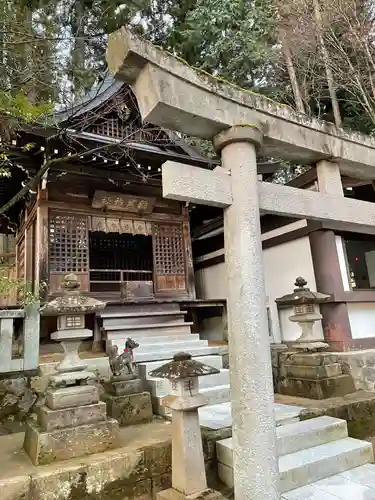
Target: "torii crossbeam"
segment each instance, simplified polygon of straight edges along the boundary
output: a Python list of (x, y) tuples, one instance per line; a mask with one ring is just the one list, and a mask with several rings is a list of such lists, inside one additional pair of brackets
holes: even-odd
[[(185, 165), (168, 162), (163, 166), (163, 193), (165, 197), (224, 207), (225, 259), (227, 263), (230, 371), (233, 426), (235, 496), (237, 500), (275, 500), (279, 498), (272, 379), (266, 310), (266, 299), (262, 263), (260, 212), (326, 221), (338, 221), (367, 226), (375, 226), (375, 204), (344, 198), (340, 173), (358, 178), (375, 179), (375, 140), (366, 136), (344, 132), (329, 124), (307, 117), (257, 94), (242, 91), (193, 68), (122, 29), (109, 37), (107, 57), (109, 67), (116, 77), (131, 85), (137, 99), (143, 119), (156, 125), (212, 140), (216, 149), (221, 155), (222, 165), (213, 172)], [(257, 178), (256, 150), (266, 156), (283, 158), (304, 164), (317, 163), (319, 193), (259, 182)]]

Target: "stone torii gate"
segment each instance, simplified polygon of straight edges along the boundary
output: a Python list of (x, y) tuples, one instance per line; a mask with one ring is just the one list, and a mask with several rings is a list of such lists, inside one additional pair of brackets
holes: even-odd
[[(275, 500), (279, 498), (272, 382), (266, 311), (266, 301), (262, 262), (260, 214), (266, 213), (325, 221), (338, 221), (354, 224), (359, 227), (375, 225), (375, 204), (344, 198), (340, 173), (363, 179), (375, 179), (375, 141), (366, 136), (344, 132), (329, 124), (305, 116), (254, 93), (243, 91), (192, 68), (122, 28), (109, 37), (107, 59), (110, 70), (116, 77), (131, 85), (137, 99), (143, 119), (156, 125), (213, 141), (216, 150), (221, 153), (222, 166), (210, 171), (173, 162), (163, 164), (163, 197), (224, 207), (225, 259), (227, 263), (230, 371), (232, 398), (235, 497), (239, 500)], [(319, 193), (257, 181), (256, 150), (265, 156), (282, 158), (304, 164), (317, 164)]]

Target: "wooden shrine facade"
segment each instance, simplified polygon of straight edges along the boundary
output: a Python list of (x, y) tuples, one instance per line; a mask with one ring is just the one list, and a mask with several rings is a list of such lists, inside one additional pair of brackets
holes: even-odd
[(101, 92), (90, 97), (71, 112), (57, 117), (60, 131), (28, 127), (18, 132), (13, 151), (20, 156), (25, 179), (11, 178), (5, 194), (9, 198), (20, 189), (20, 184), (36, 173), (45, 160), (48, 151), (50, 158), (58, 158), (41, 180), (35, 190), (12, 211), (12, 224), (16, 229), (16, 270), (18, 279), (30, 283), (34, 292), (45, 300), (59, 292), (62, 278), (71, 271), (79, 276), (82, 290), (106, 301), (195, 300), (194, 276), (189, 223), (189, 208), (182, 203), (162, 198), (161, 167), (166, 160), (182, 160), (212, 169), (216, 164), (201, 155), (167, 131), (140, 122), (138, 108), (130, 90), (120, 82), (109, 81), (104, 84)]
[[(202, 156), (179, 137), (166, 130), (141, 122), (138, 107), (130, 88), (121, 82), (108, 79), (74, 108), (55, 117), (56, 127), (26, 126), (18, 130), (9, 147), (21, 168), (14, 169), (11, 178), (4, 180), (0, 186), (0, 202), (4, 203), (19, 191), (21, 185), (37, 173), (47, 158), (58, 161), (52, 164), (33, 191), (12, 208), (1, 222), (1, 232), (16, 234), (16, 278), (30, 284), (35, 294), (40, 296), (43, 301), (59, 292), (62, 278), (69, 272), (77, 273), (83, 291), (108, 301), (139, 301), (168, 300), (195, 301), (195, 289), (193, 263), (189, 222), (189, 207), (182, 203), (162, 198), (161, 167), (167, 159), (209, 169), (215, 168), (219, 162)], [(217, 217), (208, 206), (190, 212), (192, 227), (203, 220)], [(276, 164), (260, 165), (262, 175), (271, 175), (278, 168)]]
[[(165, 202), (161, 197), (136, 194), (125, 193), (98, 190), (90, 183), (85, 193), (83, 189), (71, 189), (72, 185), (64, 180), (57, 189), (53, 187), (45, 191), (39, 190), (34, 206), (27, 212), (16, 241), (17, 278), (33, 283), (34, 288), (46, 289), (49, 296), (59, 293), (62, 278), (68, 273), (73, 272), (79, 277), (82, 290), (108, 300), (183, 299), (195, 297), (188, 210), (178, 202)], [(93, 191), (92, 197), (87, 193)]]

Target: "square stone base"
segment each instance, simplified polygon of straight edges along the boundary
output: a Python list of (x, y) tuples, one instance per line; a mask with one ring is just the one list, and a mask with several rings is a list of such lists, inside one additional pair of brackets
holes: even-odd
[(82, 406), (60, 409), (53, 410), (45, 406), (40, 407), (38, 411), (38, 423), (43, 430), (49, 431), (88, 424), (96, 422), (105, 421), (107, 416), (106, 413), (106, 404), (103, 402), (99, 402), (94, 404)]
[(227, 500), (220, 492), (214, 490), (208, 489), (201, 492), (197, 494), (187, 496), (183, 494), (172, 488), (171, 489), (165, 490), (156, 494), (156, 500)]
[(46, 405), (52, 409), (61, 409), (93, 404), (99, 402), (99, 393), (97, 387), (92, 385), (84, 385), (82, 386), (76, 386), (57, 389), (47, 391), (46, 396)]
[(280, 381), (278, 385), (278, 392), (285, 395), (301, 397), (318, 400), (342, 396), (353, 393), (356, 391), (352, 377), (349, 375), (341, 375), (334, 377), (317, 379), (297, 378), (288, 377)]
[(31, 422), (27, 424), (24, 442), (24, 449), (31, 459), (34, 465), (41, 465), (50, 463), (59, 460), (66, 460), (72, 458), (80, 457), (116, 448), (119, 442), (119, 427), (117, 422), (111, 418), (104, 421), (68, 428), (49, 431), (44, 431), (37, 423)]
[(107, 382), (104, 385), (106, 392), (113, 395), (118, 396), (122, 396), (126, 395), (142, 393), (143, 391), (143, 385), (142, 380), (138, 378), (133, 376), (128, 376), (133, 378), (126, 380), (115, 380)]
[(133, 394), (122, 396), (115, 396), (108, 394), (104, 394), (102, 398), (107, 403), (107, 414), (118, 421), (120, 426), (126, 426), (151, 421), (153, 417), (152, 407), (150, 394), (146, 391), (141, 393)]

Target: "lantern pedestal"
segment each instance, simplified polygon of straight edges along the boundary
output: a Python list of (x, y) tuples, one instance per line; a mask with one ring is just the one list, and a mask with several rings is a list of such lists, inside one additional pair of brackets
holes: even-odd
[(95, 312), (104, 308), (106, 304), (87, 297), (81, 296), (78, 290), (79, 284), (76, 275), (68, 275), (63, 279), (62, 287), (64, 292), (62, 296), (55, 299), (42, 308), (41, 314), (58, 316), (58, 330), (50, 336), (61, 343), (64, 349), (64, 358), (58, 366), (55, 374), (50, 377), (49, 388), (46, 394), (46, 404), (39, 409), (37, 422), (28, 423), (25, 434), (24, 449), (35, 465), (47, 464), (57, 460), (64, 460), (83, 456), (108, 450), (116, 447), (119, 439), (119, 426), (116, 420), (107, 418), (105, 403), (99, 401), (99, 392), (96, 384), (96, 376), (91, 372), (86, 370), (87, 366), (79, 357), (78, 351), (81, 341), (92, 336), (92, 332), (84, 327), (86, 314)]
[(104, 386), (105, 391), (101, 399), (106, 403), (108, 415), (118, 421), (120, 426), (125, 426), (148, 422), (152, 420), (153, 416), (151, 397), (149, 392), (144, 392), (143, 387), (142, 380), (138, 378), (136, 374), (123, 374), (125, 375), (113, 376)]
[(330, 346), (327, 343), (317, 340), (313, 333), (313, 327), (315, 322), (321, 320), (322, 316), (314, 304), (309, 304), (307, 305), (302, 305), (297, 309), (298, 313), (289, 317), (290, 322), (295, 322), (301, 327), (301, 335), (293, 345), (292, 343), (292, 348), (299, 351), (310, 352), (316, 352), (324, 350)]
[(279, 354), (280, 371), (277, 392), (281, 394), (319, 400), (334, 397), (343, 396), (355, 392), (355, 387), (351, 375), (343, 374), (341, 365), (336, 355), (330, 353), (318, 352), (303, 353), (297, 352), (286, 351)]

